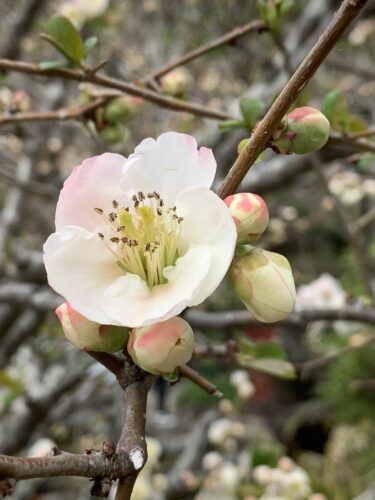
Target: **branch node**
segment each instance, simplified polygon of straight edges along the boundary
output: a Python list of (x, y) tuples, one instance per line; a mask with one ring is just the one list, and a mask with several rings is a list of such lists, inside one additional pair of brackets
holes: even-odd
[(102, 497), (108, 497), (109, 494), (111, 489), (112, 484), (112, 480), (108, 478), (105, 478), (100, 477), (96, 478), (92, 478), (93, 484), (90, 490), (90, 494), (93, 496)]

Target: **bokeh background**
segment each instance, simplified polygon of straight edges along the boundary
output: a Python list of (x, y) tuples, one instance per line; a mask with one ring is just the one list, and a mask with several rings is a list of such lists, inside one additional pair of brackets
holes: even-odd
[[(137, 483), (133, 499), (262, 500), (371, 500), (375, 498), (375, 367), (373, 289), (375, 246), (374, 222), (375, 178), (375, 142), (372, 137), (353, 139), (352, 135), (371, 128), (375, 122), (375, 5), (370, 1), (367, 9), (326, 60), (297, 103), (320, 107), (329, 92), (341, 91), (331, 142), (316, 155), (287, 156), (268, 151), (247, 176), (242, 189), (263, 195), (269, 207), (271, 222), (259, 245), (289, 257), (298, 289), (297, 311), (312, 311), (313, 321), (301, 320), (266, 326), (223, 322), (216, 312), (244, 309), (226, 281), (198, 311), (189, 312), (199, 348), (192, 365), (218, 386), (225, 396), (219, 401), (185, 380), (171, 386), (161, 379), (154, 385), (149, 402), (147, 431), (150, 458)], [(223, 130), (219, 122), (165, 109), (128, 96), (128, 111), (112, 124), (105, 121), (105, 106), (83, 120), (0, 124), (0, 453), (41, 457), (54, 446), (74, 452), (100, 447), (105, 439), (117, 440), (121, 423), (121, 392), (112, 375), (66, 341), (53, 310), (60, 301), (48, 288), (41, 256), (42, 244), (54, 228), (54, 207), (63, 181), (81, 160), (108, 150), (128, 155), (144, 137), (155, 137), (170, 129), (194, 135), (199, 144), (213, 148), (218, 164), (217, 185), (235, 160), (238, 143), (250, 133), (244, 128)], [(74, 1), (32, 0), (1, 0), (1, 9), (0, 57), (36, 62), (56, 59), (56, 51), (39, 37), (53, 13), (70, 15), (85, 37), (96, 35), (99, 39), (89, 58), (91, 65), (108, 58), (105, 73), (136, 83), (163, 64), (259, 16), (256, 1), (234, 0), (217, 1), (117, 0), (90, 2), (91, 10), (74, 11)], [(282, 21), (281, 36), (284, 52), (269, 33), (250, 33), (233, 44), (208, 53), (160, 81), (160, 91), (240, 117), (239, 100), (249, 95), (263, 100), (268, 108), (288, 78), (290, 67), (295, 69), (336, 11), (339, 1), (298, 1)], [(55, 110), (87, 103), (95, 89), (89, 85), (11, 73), (0, 75), (0, 117), (19, 113)], [(298, 373), (296, 380), (286, 380), (250, 368), (232, 355), (233, 346), (239, 338), (258, 343), (275, 342)], [(12, 498), (19, 500), (89, 499), (88, 480), (75, 478), (20, 481)], [(364, 307), (373, 312), (363, 319), (319, 319), (316, 309), (360, 310)], [(363, 216), (368, 216), (366, 224), (354, 232)], [(341, 123), (342, 112), (351, 125)]]

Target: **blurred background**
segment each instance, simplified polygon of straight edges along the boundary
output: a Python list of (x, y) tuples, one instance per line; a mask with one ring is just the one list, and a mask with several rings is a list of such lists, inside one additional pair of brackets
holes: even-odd
[[(269, 206), (271, 222), (259, 245), (285, 255), (291, 262), (298, 290), (296, 313), (279, 325), (258, 325), (245, 313), (222, 316), (222, 312), (244, 310), (227, 281), (203, 305), (185, 314), (196, 332), (197, 355), (192, 364), (225, 394), (219, 401), (185, 380), (171, 386), (159, 379), (151, 392), (148, 413), (149, 461), (139, 477), (133, 496), (135, 500), (191, 499), (214, 500), (373, 500), (375, 496), (375, 350), (374, 270), (375, 250), (375, 142), (374, 138), (375, 108), (375, 4), (371, 3), (327, 59), (297, 102), (324, 110), (332, 124), (332, 139), (318, 154), (285, 156), (268, 150), (244, 180), (242, 190), (261, 194)], [(223, 178), (236, 157), (238, 143), (249, 135), (249, 128), (168, 110), (132, 96), (110, 101), (72, 120), (7, 122), (3, 120), (23, 113), (52, 111), (86, 105), (103, 90), (90, 85), (11, 72), (0, 77), (0, 454), (43, 456), (54, 446), (77, 453), (100, 446), (105, 439), (118, 440), (121, 423), (121, 391), (111, 374), (66, 341), (53, 310), (62, 301), (48, 287), (41, 255), (43, 241), (54, 229), (54, 212), (59, 190), (72, 168), (86, 158), (109, 150), (128, 155), (143, 138), (174, 130), (194, 135), (200, 145), (213, 148), (218, 165), (217, 184)], [(61, 58), (53, 47), (40, 38), (53, 14), (67, 15), (85, 38), (96, 36), (99, 40), (88, 56), (88, 65), (109, 59), (102, 71), (117, 78), (138, 83), (167, 62), (260, 16), (255, 1), (79, 0), (1, 0), (0, 57), (39, 63)], [(214, 50), (154, 82), (156, 91), (241, 118), (239, 100), (249, 96), (268, 107), (326, 26), (341, 2), (320, 0), (291, 2), (275, 32), (251, 32), (232, 44)], [(18, 500), (90, 499), (88, 480), (77, 478), (19, 481), (12, 497)], [(255, 349), (259, 358), (272, 361), (254, 367), (245, 355)]]

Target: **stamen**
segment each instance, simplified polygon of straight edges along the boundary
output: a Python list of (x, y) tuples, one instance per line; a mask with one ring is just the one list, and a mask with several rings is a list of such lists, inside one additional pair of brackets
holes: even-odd
[(160, 217), (162, 214), (162, 210), (159, 208), (157, 208), (157, 212)]
[(120, 239), (117, 237), (113, 237), (109, 239), (111, 240), (110, 241), (114, 243), (119, 243)]
[(112, 200), (112, 204), (113, 208), (117, 208), (119, 205), (119, 204), (116, 200)]
[(118, 216), (117, 217), (117, 213), (113, 212), (112, 212), (108, 214), (109, 219), (111, 222), (115, 222), (115, 220), (116, 220)]
[(94, 211), (99, 214), (102, 215), (104, 213), (103, 209), (96, 207), (95, 209), (94, 207)]
[(155, 191), (153, 191), (154, 196), (158, 201), (160, 198), (160, 194)]
[(99, 238), (102, 240), (104, 239), (104, 234), (100, 233), (98, 233)]

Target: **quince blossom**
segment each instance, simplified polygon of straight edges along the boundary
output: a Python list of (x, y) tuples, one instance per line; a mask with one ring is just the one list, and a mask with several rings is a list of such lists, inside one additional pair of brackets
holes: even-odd
[(195, 139), (188, 135), (170, 132), (162, 135), (156, 140), (149, 138), (143, 140), (128, 159), (118, 154), (107, 153), (86, 160), (74, 169), (61, 190), (55, 217), (56, 231), (48, 239), (44, 246), (44, 260), (50, 286), (65, 298), (74, 310), (96, 323), (139, 327), (168, 319), (181, 313), (186, 307), (200, 304), (215, 290), (225, 275), (232, 260), (236, 242), (236, 229), (230, 213), (224, 202), (210, 190), (216, 171), (216, 162), (211, 150), (203, 147), (198, 150)]

